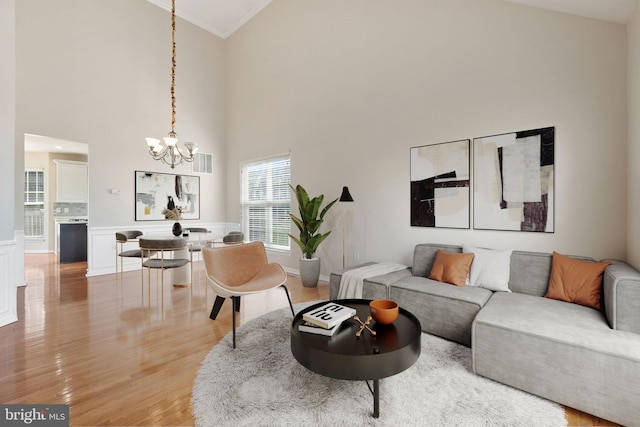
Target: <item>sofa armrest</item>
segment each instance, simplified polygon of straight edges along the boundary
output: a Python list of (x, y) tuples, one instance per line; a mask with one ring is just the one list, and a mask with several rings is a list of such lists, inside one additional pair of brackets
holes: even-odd
[[(364, 279), (363, 288), (363, 298), (367, 299), (388, 298), (388, 286), (406, 277), (412, 276), (412, 270), (410, 266), (404, 269)], [(338, 298), (339, 289), (343, 273), (350, 270), (375, 264), (375, 262), (369, 262), (351, 267), (331, 273), (330, 278), (330, 300), (334, 300)], [(372, 293), (377, 296), (367, 295), (366, 291), (367, 287), (366, 283), (370, 283), (369, 288), (372, 285), (384, 288), (385, 291), (377, 290)], [(381, 293), (385, 293), (384, 297), (380, 296)]]
[(617, 330), (633, 332), (640, 334), (640, 273), (625, 262), (616, 260), (610, 260), (614, 263), (606, 268), (603, 276), (604, 302), (605, 311), (610, 327)]
[(339, 270), (330, 274), (330, 294), (329, 299), (333, 300), (337, 299), (342, 275), (346, 271), (366, 266), (375, 264), (375, 262), (368, 262)]
[(383, 297), (389, 299), (389, 286), (407, 277), (413, 276), (411, 267), (403, 270), (393, 272), (377, 276), (365, 279), (364, 282), (366, 287), (368, 283), (370, 285), (376, 285), (380, 286), (386, 290), (386, 295)]

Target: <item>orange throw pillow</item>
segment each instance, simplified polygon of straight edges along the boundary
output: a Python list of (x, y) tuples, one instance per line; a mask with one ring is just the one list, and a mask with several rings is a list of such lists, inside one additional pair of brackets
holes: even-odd
[(544, 297), (573, 303), (597, 309), (602, 311), (602, 285), (603, 273), (607, 266), (611, 265), (611, 262), (594, 262), (581, 260), (569, 257), (553, 252), (552, 266), (548, 289), (547, 293)]
[(471, 265), (474, 257), (474, 253), (448, 253), (441, 250), (438, 250), (434, 264), (430, 274), (428, 278), (434, 280), (451, 284), (462, 287), (465, 283)]

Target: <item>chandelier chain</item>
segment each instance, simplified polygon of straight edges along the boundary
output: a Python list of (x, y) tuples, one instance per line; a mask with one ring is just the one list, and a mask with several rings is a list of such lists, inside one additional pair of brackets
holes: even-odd
[(171, 119), (171, 130), (168, 137), (164, 137), (164, 145), (159, 139), (147, 136), (146, 141), (149, 149), (149, 153), (154, 160), (158, 160), (168, 165), (173, 169), (178, 164), (194, 161), (194, 156), (198, 150), (197, 144), (190, 142), (183, 142), (185, 152), (178, 145), (178, 139), (175, 131), (176, 117), (175, 75), (176, 65), (176, 42), (175, 38), (176, 28), (176, 0), (172, 0), (171, 17), (171, 40), (172, 44), (171, 85), (170, 89), (172, 114)]
[(176, 58), (176, 49), (175, 36), (176, 26), (175, 21), (175, 0), (172, 0), (172, 57), (171, 80), (171, 98), (172, 112), (171, 131), (171, 135), (175, 137), (176, 107), (175, 88), (175, 80)]

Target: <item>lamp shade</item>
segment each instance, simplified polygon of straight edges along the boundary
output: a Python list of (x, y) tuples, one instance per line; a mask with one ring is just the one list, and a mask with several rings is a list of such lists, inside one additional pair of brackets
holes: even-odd
[(342, 192), (342, 193), (339, 199), (340, 202), (353, 202), (354, 200), (351, 195), (347, 186), (344, 186)]

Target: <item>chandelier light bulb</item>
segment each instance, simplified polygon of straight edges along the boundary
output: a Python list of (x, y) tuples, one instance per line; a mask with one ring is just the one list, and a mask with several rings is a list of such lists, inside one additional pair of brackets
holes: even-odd
[(176, 138), (169, 137), (165, 137), (163, 138), (166, 145), (170, 147), (176, 146), (178, 139)]

